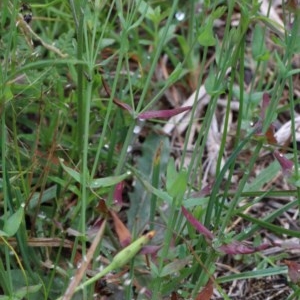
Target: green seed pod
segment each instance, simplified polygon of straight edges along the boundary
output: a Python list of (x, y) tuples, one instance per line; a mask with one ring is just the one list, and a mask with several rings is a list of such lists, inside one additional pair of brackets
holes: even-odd
[(128, 246), (122, 250), (116, 255), (108, 266), (96, 275), (86, 281), (76, 288), (75, 291), (76, 292), (85, 287), (95, 282), (115, 269), (121, 268), (131, 260), (142, 248), (144, 246), (154, 237), (155, 233), (155, 231), (151, 231), (139, 238)]

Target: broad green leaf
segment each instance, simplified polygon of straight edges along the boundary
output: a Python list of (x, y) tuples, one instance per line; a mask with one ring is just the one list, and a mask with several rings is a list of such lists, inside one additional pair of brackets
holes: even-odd
[(216, 83), (217, 76), (215, 68), (211, 67), (209, 73), (209, 74), (205, 81), (205, 88), (207, 93), (211, 96), (219, 95), (225, 92), (225, 82), (223, 82), (218, 85)]
[(4, 98), (6, 102), (7, 102), (13, 99), (14, 97), (14, 96), (11, 90), (10, 86), (6, 85), (5, 86), (4, 91), (3, 95), (4, 94), (3, 100)]
[(279, 73), (284, 79), (286, 76), (288, 71), (286, 66), (284, 64), (279, 55), (277, 51), (275, 51), (275, 57), (277, 64), (278, 70), (279, 68)]
[(139, 4), (138, 9), (138, 11), (143, 15), (146, 11), (146, 13), (145, 17), (150, 20), (152, 20), (152, 16), (154, 15), (154, 11), (153, 9), (147, 2), (143, 1), (135, 1)]
[(227, 8), (226, 6), (221, 6), (217, 7), (214, 11), (213, 9), (212, 16), (214, 20), (217, 19), (218, 19), (226, 12)]
[[(42, 204), (56, 198), (57, 194), (57, 185), (53, 185), (42, 192), (42, 196), (41, 196), (40, 192), (38, 192), (34, 193), (29, 203), (29, 214), (35, 211), (35, 207), (36, 209), (37, 205)], [(66, 182), (59, 178), (57, 178), (61, 180), (61, 186), (65, 186), (66, 184)], [(50, 175), (49, 177), (52, 181), (52, 177)]]
[[(160, 167), (159, 169), (160, 173), (159, 178), (162, 178), (166, 172), (167, 165), (170, 157), (170, 145), (169, 138), (165, 136), (159, 136), (155, 134), (149, 134), (146, 138), (141, 148), (141, 155), (137, 159), (135, 169), (133, 171), (137, 179), (133, 191), (129, 195), (131, 204), (127, 212), (128, 222), (128, 229), (133, 230), (140, 231), (148, 224), (150, 216), (152, 193), (160, 199), (159, 203), (167, 201), (170, 205), (172, 202), (172, 198), (167, 193), (153, 187), (152, 183), (153, 162), (157, 153), (157, 150), (161, 143), (163, 145), (161, 150), (160, 159)], [(135, 218), (138, 214), (139, 218)]]
[(187, 69), (183, 68), (183, 66), (181, 62), (179, 62), (176, 66), (176, 67), (172, 72), (167, 80), (168, 84), (172, 84), (178, 81), (179, 80), (189, 72)]
[(187, 39), (184, 37), (180, 35), (177, 35), (176, 38), (185, 57), (186, 56), (189, 54), (190, 49), (190, 45), (188, 43)]
[(265, 36), (264, 31), (262, 28), (262, 27), (257, 24), (255, 27), (253, 34), (252, 45), (252, 50), (253, 58), (257, 61), (264, 61), (269, 59), (270, 54), (267, 50), (265, 43)]
[(4, 237), (8, 237), (8, 234), (5, 232), (1, 230), (0, 231), (0, 236)]
[(111, 38), (103, 38), (101, 41), (100, 45), (100, 49), (106, 48), (106, 47), (110, 46), (116, 42), (116, 40)]
[(24, 213), (24, 205), (21, 205), (18, 210), (10, 216), (4, 224), (3, 231), (10, 237), (14, 235), (18, 230), (22, 221)]
[[(41, 289), (42, 285), (40, 284), (37, 285), (27, 286), (20, 288), (16, 291), (14, 293), (12, 296), (6, 296), (2, 295), (0, 296), (0, 300), (17, 300), (28, 299), (32, 299), (27, 297), (29, 296), (27, 295), (32, 294), (37, 292)], [(36, 299), (35, 297), (34, 299)]]
[(213, 28), (213, 24), (214, 20), (219, 18), (224, 14), (226, 10), (226, 6), (220, 6), (212, 12), (212, 13), (208, 18), (205, 25), (200, 29), (200, 32), (198, 36), (198, 41), (200, 45), (208, 47), (211, 46), (215, 46), (216, 44), (216, 39), (214, 35)]
[(209, 19), (202, 29), (200, 31), (200, 35), (199, 33), (198, 40), (199, 44), (205, 47), (213, 46), (216, 44), (216, 40), (214, 36), (213, 27), (213, 19)]
[(34, 285), (26, 287), (24, 287), (19, 289), (15, 292), (15, 296), (19, 299), (23, 299), (25, 297), (29, 294), (35, 293), (39, 291), (41, 289), (42, 285), (40, 284), (36, 285)]
[(159, 31), (158, 36), (158, 40), (164, 44), (162, 45), (166, 45), (169, 41), (175, 37), (175, 30), (177, 29), (176, 25), (170, 25), (167, 30), (167, 32), (163, 41), (162, 42), (162, 38), (165, 33), (165, 27), (162, 27)]
[(270, 164), (267, 168), (263, 169), (253, 180), (251, 183), (246, 183), (245, 187), (243, 192), (248, 192), (260, 190), (264, 185), (272, 180), (278, 173), (280, 169), (280, 165), (275, 160), (274, 162)]
[(160, 6), (157, 6), (154, 10), (150, 11), (152, 12), (148, 14), (149, 19), (155, 24), (158, 25), (161, 21), (162, 19), (161, 10)]
[(176, 260), (163, 267), (162, 272), (158, 275), (161, 277), (162, 277), (173, 274), (178, 272), (186, 266), (190, 261), (191, 257), (189, 256), (188, 256), (181, 260)]

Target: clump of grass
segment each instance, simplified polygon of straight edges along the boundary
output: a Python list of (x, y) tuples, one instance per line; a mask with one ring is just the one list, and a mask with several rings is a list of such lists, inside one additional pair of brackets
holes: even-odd
[[(1, 133), (1, 229), (0, 291), (2, 299), (90, 299), (95, 294), (108, 297), (111, 293), (122, 299), (162, 299), (171, 295), (173, 299), (229, 299), (234, 295), (241, 298), (258, 292), (250, 289), (249, 281), (259, 278), (269, 281), (289, 277), (291, 282), (279, 291), (291, 300), (299, 295), (298, 278), (292, 252), (299, 237), (296, 221), (299, 199), (299, 184), (297, 138), (298, 70), (298, 12), (292, 1), (277, 7), (256, 1), (198, 2), (112, 1), (47, 1), (42, 4), (32, 2), (25, 6), (15, 1), (4, 1), (0, 17), (1, 87), (0, 91)], [(245, 292), (237, 296), (232, 283), (237, 281)], [(289, 124), (290, 132), (284, 138), (282, 129)]]

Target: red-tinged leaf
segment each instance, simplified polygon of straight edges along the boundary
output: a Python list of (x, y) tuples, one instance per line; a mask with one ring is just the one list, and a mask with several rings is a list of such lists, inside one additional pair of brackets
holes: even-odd
[(214, 184), (214, 182), (212, 182), (206, 185), (206, 186), (202, 188), (200, 192), (200, 196), (204, 197), (210, 194), (212, 190), (212, 188)]
[(145, 289), (144, 294), (148, 299), (152, 299), (152, 293), (149, 289)]
[(143, 255), (150, 254), (152, 255), (155, 254), (161, 249), (162, 245), (160, 246), (151, 245), (147, 245), (145, 246), (141, 249), (140, 254), (145, 254)]
[(256, 247), (252, 246), (247, 246), (237, 241), (233, 241), (233, 242), (227, 245), (222, 245), (217, 249), (227, 254), (233, 255), (240, 254), (249, 254), (264, 250), (270, 247), (272, 245), (268, 244), (263, 244), (259, 246)]
[(208, 240), (212, 240), (214, 237), (214, 235), (200, 222), (190, 213), (189, 213), (187, 209), (182, 206), (182, 211), (184, 215), (187, 220), (197, 231), (205, 236)]
[[(270, 247), (272, 245), (268, 244), (263, 244), (259, 246), (256, 247), (252, 246), (247, 246), (237, 241), (233, 241), (233, 242), (227, 245), (223, 245), (218, 248), (218, 250), (224, 253), (233, 255), (238, 254), (248, 254), (264, 250)], [(195, 229), (206, 237), (210, 241), (214, 239), (214, 235), (200, 222), (190, 213), (189, 213), (187, 209), (182, 206), (182, 211), (184, 215), (187, 220)]]
[(113, 102), (117, 105), (123, 109), (127, 110), (128, 112), (132, 113), (132, 109), (131, 106), (126, 103), (123, 102), (117, 99), (113, 99)]
[(277, 144), (277, 141), (274, 135), (274, 126), (272, 123), (265, 133), (262, 132), (263, 124), (264, 118), (265, 120), (266, 110), (270, 103), (270, 97), (268, 93), (264, 93), (263, 95), (262, 104), (260, 115), (260, 120), (256, 123), (254, 127), (256, 130), (256, 136), (266, 138), (267, 142), (272, 145), (273, 144)]
[(214, 186), (214, 181), (213, 181), (202, 188), (201, 191), (193, 193), (192, 196), (192, 197), (196, 198), (194, 197), (204, 197), (210, 194), (212, 190), (213, 184)]
[(127, 228), (119, 218), (117, 214), (113, 211), (111, 209), (110, 213), (113, 219), (116, 232), (118, 236), (121, 246), (124, 247), (128, 246), (131, 242), (131, 236), (130, 232)]
[(122, 195), (123, 191), (124, 183), (123, 181), (119, 183), (115, 186), (113, 197), (114, 204), (119, 205), (117, 206), (122, 206), (123, 204), (123, 199)]
[(264, 93), (263, 96), (262, 105), (261, 116), (262, 121), (265, 117), (266, 110), (270, 103), (270, 97), (268, 93)]
[(188, 110), (190, 110), (193, 108), (190, 106), (185, 106), (187, 107), (183, 107), (167, 110), (148, 111), (143, 112), (138, 115), (138, 119), (147, 119), (164, 118), (169, 118), (176, 115)]
[[(128, 112), (132, 113), (132, 108), (127, 104), (116, 98), (114, 98), (113, 101), (114, 103), (123, 109), (127, 110)], [(108, 85), (102, 76), (102, 83), (105, 90), (109, 98), (110, 96), (111, 98), (111, 93), (110, 89)]]
[(275, 150), (273, 154), (278, 161), (281, 166), (282, 170), (284, 175), (288, 176), (292, 175), (294, 166), (294, 163), (285, 157), (277, 150)]
[(195, 299), (196, 300), (210, 300), (212, 298), (213, 292), (213, 282), (210, 278), (206, 285), (202, 290), (197, 296)]
[(290, 280), (294, 283), (298, 285), (300, 284), (300, 264), (296, 262), (292, 261), (285, 260), (284, 263), (287, 265), (288, 269), (288, 273)]

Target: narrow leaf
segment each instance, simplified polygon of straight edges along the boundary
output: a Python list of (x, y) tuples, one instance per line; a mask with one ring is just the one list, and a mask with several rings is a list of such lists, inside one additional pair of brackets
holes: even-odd
[(178, 176), (178, 172), (177, 172), (174, 159), (171, 157), (168, 163), (167, 168), (166, 188), (168, 193), (169, 193), (175, 181)]
[(124, 181), (119, 182), (117, 185), (116, 185), (114, 190), (113, 197), (114, 204), (115, 204), (121, 207), (123, 204), (123, 198), (122, 194), (123, 194)]
[(123, 109), (127, 110), (128, 112), (132, 113), (132, 109), (131, 106), (126, 103), (119, 100), (115, 98), (114, 100), (113, 98), (113, 102), (117, 105)]
[(184, 195), (186, 191), (187, 185), (188, 175), (186, 170), (182, 170), (178, 175), (168, 191), (168, 192), (170, 195), (180, 203), (178, 203), (180, 206)]
[(277, 150), (275, 150), (273, 154), (281, 166), (283, 173), (283, 174), (287, 176), (292, 175), (293, 170), (294, 166), (294, 163), (285, 157)]
[(138, 117), (138, 119), (146, 119), (163, 118), (169, 118), (171, 117), (179, 114), (186, 111), (191, 110), (192, 107), (190, 106), (185, 106), (187, 107), (183, 107), (167, 110), (148, 111), (139, 114)]
[(264, 119), (266, 114), (266, 110), (270, 104), (270, 97), (268, 93), (264, 93), (263, 96), (262, 103), (262, 107), (261, 114), (260, 114), (262, 119)]
[(269, 54), (266, 48), (265, 43), (265, 33), (261, 26), (257, 24), (254, 29), (252, 43), (252, 50), (253, 58), (257, 61), (263, 60), (267, 60), (269, 58)]
[(264, 250), (270, 247), (270, 244), (263, 244), (259, 246), (256, 247), (252, 246), (247, 246), (237, 241), (235, 241), (227, 245), (223, 245), (217, 249), (227, 254), (235, 255), (238, 254), (249, 254)]
[(208, 240), (212, 240), (214, 237), (214, 235), (200, 222), (190, 213), (188, 211), (185, 207), (182, 206), (182, 212), (185, 217), (190, 224), (200, 233), (204, 235)]
[(130, 176), (131, 176), (131, 172), (127, 172), (123, 174), (118, 176), (110, 176), (103, 178), (94, 179), (89, 183), (90, 188), (91, 188), (109, 187), (115, 185), (121, 182)]
[(71, 168), (66, 166), (63, 162), (64, 160), (60, 158), (60, 163), (63, 169), (74, 179), (79, 183), (81, 182), (81, 177), (80, 173)]

